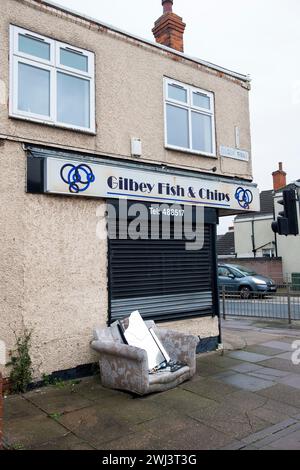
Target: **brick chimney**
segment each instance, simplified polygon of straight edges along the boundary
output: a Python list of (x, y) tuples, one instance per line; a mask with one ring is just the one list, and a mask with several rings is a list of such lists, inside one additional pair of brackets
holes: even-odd
[(186, 25), (183, 21), (181, 17), (173, 13), (172, 8), (173, 4), (173, 0), (162, 0), (163, 10), (163, 14), (155, 23), (154, 27), (152, 31), (157, 42), (161, 44), (169, 47), (181, 52), (184, 52), (184, 47), (183, 38)]
[(272, 173), (273, 179), (273, 187), (274, 191), (277, 191), (285, 187), (286, 185), (286, 172), (283, 171), (283, 165), (281, 161), (279, 164), (279, 169)]

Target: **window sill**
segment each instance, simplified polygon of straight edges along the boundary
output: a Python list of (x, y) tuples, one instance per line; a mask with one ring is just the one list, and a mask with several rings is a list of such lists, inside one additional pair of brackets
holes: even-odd
[(218, 159), (218, 157), (215, 153), (213, 154), (202, 152), (198, 152), (194, 150), (181, 148), (182, 147), (177, 147), (169, 145), (165, 145), (165, 149), (168, 150), (175, 151), (183, 153), (188, 154), (205, 157), (208, 158)]
[(96, 131), (93, 129), (86, 129), (70, 125), (64, 124), (53, 123), (49, 121), (46, 121), (33, 118), (10, 113), (9, 116), (10, 119), (14, 119), (40, 125), (49, 127), (57, 129), (85, 134), (93, 136), (97, 135)]

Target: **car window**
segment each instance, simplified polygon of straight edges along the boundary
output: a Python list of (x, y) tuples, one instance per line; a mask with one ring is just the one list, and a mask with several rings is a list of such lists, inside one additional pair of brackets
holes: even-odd
[(238, 278), (242, 278), (245, 277), (246, 273), (245, 272), (241, 272), (239, 269), (231, 268), (231, 271), (234, 276)]
[(219, 267), (218, 272), (219, 276), (228, 277), (229, 277), (231, 273), (228, 268), (224, 267)]
[(236, 268), (243, 273), (247, 275), (257, 275), (257, 273), (256, 272), (242, 266), (238, 265), (237, 264)]

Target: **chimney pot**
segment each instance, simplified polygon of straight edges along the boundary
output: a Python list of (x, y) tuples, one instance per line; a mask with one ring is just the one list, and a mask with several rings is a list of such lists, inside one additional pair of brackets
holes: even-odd
[(173, 0), (162, 0), (163, 10), (164, 15), (165, 13), (172, 12)]

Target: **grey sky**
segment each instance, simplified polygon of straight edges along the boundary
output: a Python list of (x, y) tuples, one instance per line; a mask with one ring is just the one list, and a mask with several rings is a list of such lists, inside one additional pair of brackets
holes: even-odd
[[(185, 49), (186, 53), (242, 73), (250, 74), (252, 79), (251, 104), (251, 115), (254, 179), (259, 185), (260, 189), (271, 189), (272, 185), (271, 173), (276, 169), (278, 161), (283, 161), (289, 180), (300, 179), (300, 121), (299, 117), (300, 111), (300, 4), (299, 0), (215, 0), (174, 0), (174, 12), (182, 16), (187, 25), (185, 36)], [(156, 19), (161, 15), (161, 0), (56, 0), (57, 3), (86, 14), (142, 37), (153, 40), (151, 29)], [(223, 220), (220, 229), (222, 233), (226, 230), (229, 221)]]

